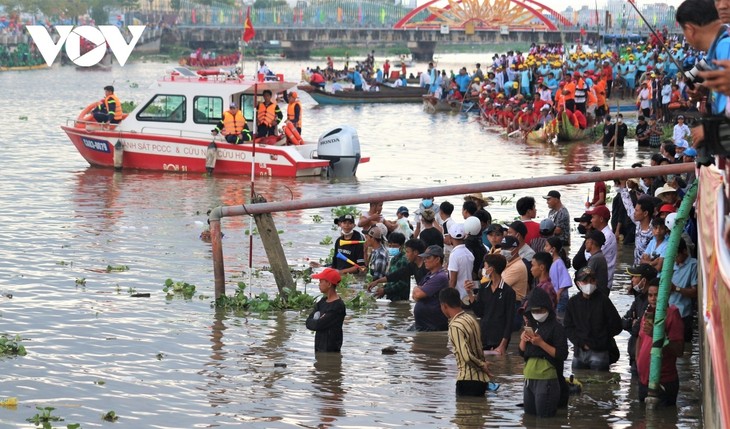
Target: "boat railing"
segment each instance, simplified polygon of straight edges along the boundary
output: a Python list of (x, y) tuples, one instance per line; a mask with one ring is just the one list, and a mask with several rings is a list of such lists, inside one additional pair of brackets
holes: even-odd
[(117, 129), (118, 124), (109, 124), (99, 123), (93, 120), (66, 119), (66, 127), (82, 128), (88, 131), (100, 131), (117, 133), (120, 137), (122, 133), (138, 133), (141, 135), (152, 135), (194, 138), (215, 140), (220, 137), (212, 136), (210, 132), (195, 131), (156, 127), (142, 127), (139, 132), (128, 130), (121, 130)]

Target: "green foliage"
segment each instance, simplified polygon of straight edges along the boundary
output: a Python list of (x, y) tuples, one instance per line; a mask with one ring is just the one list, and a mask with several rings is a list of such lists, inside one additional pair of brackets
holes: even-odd
[(195, 285), (180, 281), (176, 282), (169, 278), (165, 280), (165, 285), (162, 290), (167, 294), (167, 298), (171, 299), (176, 296), (181, 296), (185, 299), (192, 299), (195, 293), (196, 289)]
[(333, 239), (330, 235), (326, 236), (321, 240), (319, 244), (322, 245), (330, 245), (333, 243)]
[(86, 284), (86, 279), (84, 278), (76, 278), (75, 280), (75, 284), (81, 286), (85, 286)]
[(344, 215), (349, 214), (353, 215), (356, 219), (361, 216), (361, 212), (354, 206), (341, 206), (331, 209), (332, 214), (336, 219)]
[(136, 104), (132, 101), (126, 101), (122, 102), (122, 109), (124, 113), (130, 113), (136, 106)]
[(56, 409), (53, 407), (42, 407), (36, 406), (36, 409), (40, 412), (25, 420), (32, 423), (36, 426), (41, 426), (45, 429), (51, 429), (52, 427), (51, 422), (63, 421), (64, 419), (60, 417), (52, 415), (52, 411)]
[(129, 267), (125, 265), (117, 265), (113, 266), (109, 264), (106, 268), (107, 273), (108, 272), (119, 272), (128, 271)]
[(102, 419), (109, 422), (114, 422), (120, 418), (116, 415), (115, 411), (112, 410), (102, 415)]
[(25, 347), (20, 344), (21, 338), (18, 334), (13, 338), (9, 338), (3, 334), (0, 338), (0, 356), (9, 355), (25, 356), (27, 353)]
[(344, 302), (347, 308), (351, 310), (367, 310), (375, 305), (375, 299), (373, 295), (369, 294), (362, 290), (358, 291), (347, 287), (345, 280), (349, 280), (348, 276), (355, 277), (348, 273), (347, 275), (343, 276), (343, 280), (337, 288), (338, 293)]
[(312, 215), (312, 221), (315, 223), (320, 223), (324, 220), (323, 219), (320, 215), (316, 214), (314, 215)]
[(246, 286), (244, 282), (239, 282), (233, 296), (226, 295), (219, 297), (215, 304), (219, 308), (227, 309), (246, 310), (259, 313), (277, 310), (303, 310), (312, 308), (314, 304), (315, 298), (298, 290), (286, 288), (283, 295), (278, 293), (272, 300), (265, 292), (250, 298), (245, 293)]

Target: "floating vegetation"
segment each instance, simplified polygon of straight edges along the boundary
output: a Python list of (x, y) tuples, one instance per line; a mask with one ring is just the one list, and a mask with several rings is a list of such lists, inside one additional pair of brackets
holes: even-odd
[(108, 265), (106, 268), (106, 272), (119, 272), (128, 271), (129, 267), (125, 265)]
[(24, 116), (19, 116), (19, 120), (27, 121), (28, 120), (28, 116), (22, 115)]
[(106, 384), (107, 383), (103, 380), (97, 380), (93, 382), (95, 383), (93, 384), (99, 385), (101, 386)]
[(129, 113), (135, 108), (136, 104), (132, 101), (126, 101), (122, 102), (122, 109), (124, 113)]
[(165, 281), (165, 285), (162, 290), (167, 294), (167, 298), (170, 299), (177, 295), (181, 296), (185, 299), (192, 299), (195, 293), (196, 289), (195, 285), (180, 281), (176, 282), (169, 278)]
[(76, 278), (75, 280), (75, 284), (78, 286), (85, 286), (86, 284), (86, 279), (84, 278)]
[(353, 215), (356, 219), (360, 217), (361, 213), (355, 206), (341, 206), (331, 209), (332, 214), (336, 219), (344, 215), (349, 214)]
[(25, 347), (20, 343), (21, 339), (20, 335), (17, 335), (13, 338), (9, 338), (3, 334), (0, 338), (0, 356), (10, 355), (21, 356), (25, 356), (27, 353)]
[[(255, 227), (252, 234), (254, 235), (258, 235), (259, 233), (257, 227)], [(251, 233), (249, 229), (247, 229), (244, 231), (244, 235), (251, 235)]]
[(315, 223), (322, 223), (323, 219), (320, 215), (316, 214), (314, 215), (312, 215), (312, 221)]
[(298, 310), (311, 309), (316, 299), (312, 296), (294, 289), (285, 288), (285, 295), (277, 294), (272, 300), (265, 292), (250, 298), (245, 294), (247, 285), (243, 282), (239, 282), (233, 296), (226, 295), (219, 297), (215, 304), (219, 308), (229, 309), (248, 310), (254, 312), (266, 312), (276, 310)]
[(330, 235), (326, 236), (321, 240), (319, 244), (322, 245), (330, 245), (333, 243), (333, 239)]
[(63, 261), (59, 261), (55, 263), (58, 265), (63, 266), (70, 266), (74, 264), (72, 262), (68, 262), (61, 260)]
[(15, 408), (16, 408), (18, 404), (18, 400), (17, 397), (9, 397), (5, 399), (0, 399), (0, 407)]
[(52, 411), (56, 409), (53, 407), (42, 407), (36, 406), (36, 409), (40, 412), (31, 417), (26, 419), (26, 421), (33, 423), (37, 426), (41, 426), (45, 429), (48, 428), (52, 428), (51, 423), (65, 420), (58, 416), (52, 415)]
[(115, 411), (112, 410), (102, 415), (102, 420), (108, 421), (109, 422), (113, 422), (117, 421), (119, 417), (116, 415)]

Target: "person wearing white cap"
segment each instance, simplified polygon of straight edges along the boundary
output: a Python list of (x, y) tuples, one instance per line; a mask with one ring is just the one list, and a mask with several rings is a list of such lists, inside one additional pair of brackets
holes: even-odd
[(463, 224), (454, 224), (449, 231), (449, 235), (453, 246), (448, 262), (449, 280), (449, 287), (458, 289), (462, 299), (467, 298), (467, 292), (465, 286), (465, 281), (472, 280), (472, 270), (474, 263), (474, 255), (468, 250), (464, 244), (464, 240), (466, 239), (466, 235)]
[(689, 145), (687, 141), (683, 138), (680, 139), (676, 141), (675, 142), (675, 159), (679, 159), (680, 161), (679, 162), (683, 161), (682, 160), (683, 154), (685, 150), (689, 148)]
[(689, 128), (685, 123), (683, 115), (677, 115), (677, 124), (673, 128), (673, 135), (672, 139), (676, 146), (680, 140), (684, 140), (692, 134)]

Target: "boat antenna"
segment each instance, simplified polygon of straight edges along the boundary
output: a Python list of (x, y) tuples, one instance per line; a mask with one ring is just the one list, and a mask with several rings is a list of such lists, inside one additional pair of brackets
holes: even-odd
[[(633, 0), (628, 0), (628, 2), (634, 9), (650, 31), (654, 36), (656, 40), (660, 42), (661, 46), (671, 61), (674, 63), (678, 70), (684, 70), (684, 68), (672, 54), (666, 45), (667, 41), (660, 37), (653, 27), (643, 15)], [(693, 83), (689, 80), (687, 80), (687, 84), (692, 90), (694, 87)]]

